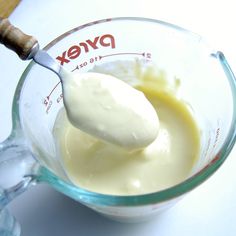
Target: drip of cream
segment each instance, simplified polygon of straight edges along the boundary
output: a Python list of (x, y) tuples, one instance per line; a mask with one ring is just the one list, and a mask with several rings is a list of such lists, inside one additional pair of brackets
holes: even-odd
[(68, 118), (72, 125), (81, 130), (97, 138), (109, 143), (119, 146), (128, 150), (134, 150), (141, 149), (147, 146), (155, 140), (157, 136), (159, 128), (159, 120), (156, 111), (142, 92), (137, 90), (126, 83), (113, 76), (93, 72), (73, 74), (62, 71), (63, 85), (63, 90), (64, 102)]

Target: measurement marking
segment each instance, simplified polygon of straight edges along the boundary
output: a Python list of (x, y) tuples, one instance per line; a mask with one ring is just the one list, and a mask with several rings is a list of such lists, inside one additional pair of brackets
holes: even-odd
[(74, 71), (79, 69), (79, 68), (78, 64), (74, 69), (71, 70), (71, 72), (75, 72)]
[[(145, 57), (146, 52), (145, 54), (145, 52), (141, 53), (129, 52), (125, 52), (123, 53), (119, 53), (109, 54), (101, 56), (98, 56), (99, 60), (101, 60), (103, 58), (112, 56), (125, 55), (137, 55)], [(48, 102), (49, 100), (51, 95), (57, 87), (61, 82), (60, 80), (54, 87), (46, 98), (47, 98)], [(79, 69), (79, 65), (78, 65), (73, 69), (70, 71), (73, 72), (78, 69)], [(87, 64), (87, 62), (85, 62), (82, 64), (80, 65), (86, 66)], [(94, 60), (96, 61), (97, 59), (95, 58)], [(83, 64), (86, 63), (86, 65)], [(147, 55), (149, 58), (148, 54)]]
[(145, 53), (116, 53), (114, 54), (110, 54), (102, 56), (99, 56), (99, 59), (101, 59), (105, 57), (113, 56), (122, 55), (139, 55), (144, 57), (145, 55)]
[(51, 91), (49, 95), (47, 97), (48, 101), (50, 97), (53, 92), (56, 88), (61, 82), (60, 80), (54, 87)]

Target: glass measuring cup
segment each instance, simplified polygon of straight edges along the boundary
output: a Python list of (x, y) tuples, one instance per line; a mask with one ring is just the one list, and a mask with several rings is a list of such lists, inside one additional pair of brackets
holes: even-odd
[[(13, 128), (10, 137), (0, 145), (0, 168), (1, 182), (0, 203), (1, 209), (11, 200), (30, 186), (42, 182), (46, 182), (61, 192), (102, 214), (114, 219), (126, 222), (146, 219), (169, 207), (185, 194), (203, 182), (217, 170), (229, 154), (235, 142), (235, 97), (236, 86), (234, 76), (222, 52), (212, 51), (200, 36), (173, 25), (155, 20), (140, 18), (113, 18), (90, 23), (74, 29), (64, 34), (53, 41), (45, 48), (58, 62), (72, 72), (87, 72), (96, 66), (111, 65), (119, 61), (123, 63), (140, 62), (144, 66), (154, 63), (160, 71), (165, 71), (170, 84), (177, 78), (180, 82), (177, 95), (188, 104), (194, 115), (201, 132), (201, 147), (200, 158), (189, 178), (177, 185), (167, 189), (153, 193), (135, 196), (118, 196), (99, 194), (77, 187), (70, 183), (57, 157), (52, 131), (56, 115), (63, 105), (63, 98), (59, 79), (50, 71), (32, 62), (25, 71), (20, 80), (15, 93), (12, 112), (13, 120)], [(134, 84), (139, 82), (126, 76), (126, 82)], [(8, 183), (8, 175), (15, 176)], [(108, 69), (114, 73), (112, 66)]]

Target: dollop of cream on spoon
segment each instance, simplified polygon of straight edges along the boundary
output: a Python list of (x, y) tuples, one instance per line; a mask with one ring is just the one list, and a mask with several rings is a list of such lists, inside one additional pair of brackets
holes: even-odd
[(156, 111), (143, 93), (139, 91), (116, 77), (110, 75), (92, 72), (82, 73), (69, 73), (65, 71), (61, 71), (61, 76), (63, 80), (62, 86), (63, 90), (64, 102), (68, 118), (72, 125), (85, 132), (93, 136), (102, 140), (129, 150), (135, 150), (144, 148), (154, 141), (157, 136), (159, 128), (159, 120)]

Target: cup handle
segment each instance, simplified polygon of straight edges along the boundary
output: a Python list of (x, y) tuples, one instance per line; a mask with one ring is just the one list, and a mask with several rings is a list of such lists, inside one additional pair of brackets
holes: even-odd
[(33, 157), (30, 151), (27, 147), (25, 142), (23, 138), (10, 137), (2, 143), (0, 143), (0, 211), (12, 200), (20, 194), (27, 190), (29, 186), (31, 186), (36, 183), (36, 175), (39, 165)]

